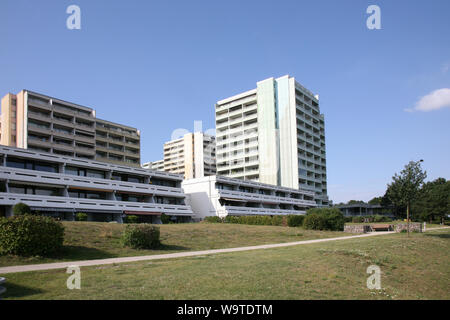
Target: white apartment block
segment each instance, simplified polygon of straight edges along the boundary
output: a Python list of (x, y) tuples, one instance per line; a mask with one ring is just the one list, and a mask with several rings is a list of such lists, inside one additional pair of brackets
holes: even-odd
[(184, 180), (182, 184), (183, 190), (187, 197), (187, 202), (195, 213), (197, 220), (201, 220), (208, 216), (215, 216), (224, 217), (228, 215), (238, 216), (243, 215), (297, 215), (305, 214), (307, 209), (318, 206), (314, 200), (314, 192), (312, 191), (288, 188), (260, 183), (252, 181), (219, 176), (209, 176), (203, 178)]
[(122, 222), (124, 217), (128, 215), (138, 215), (143, 222), (160, 223), (160, 218), (162, 214), (170, 216), (172, 220), (185, 221), (190, 221), (194, 215), (190, 207), (185, 202), (186, 197), (181, 188), (182, 176), (170, 173), (156, 171), (93, 160), (77, 158), (11, 147), (0, 146), (0, 216), (10, 216), (14, 205), (20, 202), (27, 204), (36, 213), (58, 217), (65, 220), (73, 220), (76, 213), (81, 212), (87, 213), (89, 221), (113, 221)]
[(142, 168), (147, 169), (159, 171), (164, 171), (164, 160), (157, 160), (159, 161), (149, 162), (142, 164)]
[(150, 168), (156, 170), (164, 170), (164, 171), (183, 175), (185, 179), (201, 178), (201, 177), (213, 175), (216, 173), (215, 157), (215, 137), (201, 132), (197, 132), (193, 133), (187, 133), (181, 138), (164, 143), (164, 159), (157, 161), (143, 164), (142, 168)]
[(216, 152), (217, 174), (234, 178), (257, 181), (268, 184), (297, 189), (306, 189), (314, 192), (314, 197), (318, 205), (328, 206), (324, 117), (319, 108), (319, 97), (302, 86), (292, 77), (287, 75), (276, 79), (270, 78), (257, 83), (257, 88), (217, 102), (216, 107)]

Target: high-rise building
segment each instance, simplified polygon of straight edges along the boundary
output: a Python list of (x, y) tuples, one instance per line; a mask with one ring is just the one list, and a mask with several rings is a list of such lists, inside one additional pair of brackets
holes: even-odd
[(0, 144), (8, 146), (53, 153), (59, 155), (103, 161), (118, 164), (124, 164), (138, 167), (140, 163), (140, 133), (138, 129), (96, 118), (94, 109), (27, 90), (23, 90), (17, 94), (8, 94), (1, 100), (1, 137)]
[(185, 179), (201, 178), (201, 177), (213, 175), (216, 173), (215, 161), (215, 137), (201, 132), (197, 132), (193, 133), (187, 133), (181, 138), (164, 143), (164, 159), (159, 161), (149, 162), (142, 165), (141, 167), (156, 170), (162, 170), (178, 174), (184, 175)]
[(270, 78), (257, 83), (257, 88), (217, 102), (216, 107), (216, 149), (217, 175), (256, 181), (263, 183), (298, 189), (304, 189), (314, 191), (317, 205), (328, 205), (327, 186), (324, 117), (319, 108), (319, 97), (301, 85), (292, 77), (287, 75), (276, 79)]

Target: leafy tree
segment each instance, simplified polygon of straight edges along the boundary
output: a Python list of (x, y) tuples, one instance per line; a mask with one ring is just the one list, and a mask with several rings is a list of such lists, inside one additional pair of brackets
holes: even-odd
[(369, 201), (368, 204), (373, 205), (381, 205), (381, 204), (383, 197), (375, 197)]
[(351, 200), (346, 204), (350, 205), (355, 204), (363, 204), (366, 202), (359, 200)]
[[(393, 180), (391, 184), (389, 184), (386, 193), (387, 197), (393, 204), (396, 207), (406, 206), (406, 213), (408, 224), (410, 219), (410, 212), (411, 202), (416, 199), (427, 175), (422, 169), (420, 165), (420, 161), (415, 162), (411, 160), (400, 173), (393, 176)], [(409, 226), (408, 231), (409, 233)]]
[(421, 220), (432, 222), (433, 220), (440, 219), (442, 223), (450, 210), (450, 182), (443, 178), (439, 178), (435, 180), (424, 184), (417, 199), (412, 206), (412, 211), (418, 213)]

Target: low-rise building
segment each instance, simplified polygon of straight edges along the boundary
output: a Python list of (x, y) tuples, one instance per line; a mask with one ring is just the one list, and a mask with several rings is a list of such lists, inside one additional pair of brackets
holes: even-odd
[(373, 205), (365, 203), (354, 203), (356, 204), (336, 205), (336, 207), (346, 216), (366, 216), (381, 215), (392, 216), (392, 210), (389, 208), (383, 207), (379, 204)]
[(160, 223), (160, 216), (165, 213), (174, 220), (185, 221), (190, 221), (194, 214), (185, 201), (186, 197), (181, 187), (183, 177), (175, 174), (96, 161), (10, 147), (0, 146), (0, 215), (10, 216), (14, 205), (20, 202), (29, 205), (34, 212), (57, 217), (67, 220), (73, 220), (76, 212), (83, 212), (88, 214), (88, 219), (92, 221), (113, 221), (122, 222), (124, 217), (128, 215), (138, 215), (143, 222)]
[(251, 181), (220, 176), (210, 176), (202, 178), (183, 180), (182, 187), (187, 197), (188, 202), (195, 213), (197, 221), (209, 216), (215, 216), (224, 217), (228, 215), (236, 216), (245, 215), (276, 215), (305, 214), (307, 209), (317, 206), (314, 197), (314, 191), (299, 189), (294, 189)]

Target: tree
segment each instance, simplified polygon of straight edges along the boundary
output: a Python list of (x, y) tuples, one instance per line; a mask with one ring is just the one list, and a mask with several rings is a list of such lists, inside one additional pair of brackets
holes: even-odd
[(400, 173), (401, 174), (396, 174), (392, 177), (393, 181), (389, 184), (386, 192), (389, 199), (395, 207), (406, 206), (406, 211), (408, 226), (408, 235), (409, 233), (410, 209), (412, 201), (417, 197), (427, 175), (422, 169), (420, 165), (420, 161), (410, 161)]
[(359, 200), (351, 200), (346, 204), (350, 205), (357, 204), (363, 204), (366, 202)]
[(383, 197), (375, 197), (369, 201), (368, 200), (368, 204), (373, 205), (381, 205), (381, 204)]
[(417, 212), (422, 220), (431, 222), (434, 220), (439, 219), (443, 222), (447, 213), (450, 212), (450, 182), (443, 178), (439, 178), (435, 180), (424, 184), (416, 201), (412, 205), (413, 212)]

